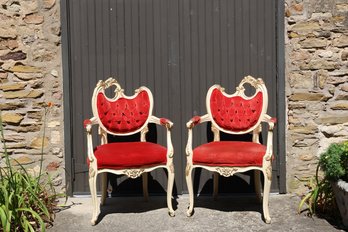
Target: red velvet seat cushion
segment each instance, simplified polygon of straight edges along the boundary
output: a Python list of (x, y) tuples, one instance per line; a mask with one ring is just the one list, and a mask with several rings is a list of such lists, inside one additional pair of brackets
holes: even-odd
[(97, 162), (98, 169), (108, 168), (109, 169), (139, 168), (144, 167), (148, 167), (160, 165), (165, 165), (167, 160), (166, 156), (167, 150), (166, 148), (160, 145), (154, 143), (146, 142), (121, 142), (119, 143), (115, 143), (105, 144), (97, 147), (94, 152)]
[(264, 155), (266, 151), (266, 146), (256, 143), (251, 142), (229, 141), (218, 141), (209, 143), (196, 147), (193, 151), (193, 164), (200, 164), (210, 166), (232, 166), (236, 167), (257, 166), (262, 166), (262, 160)]

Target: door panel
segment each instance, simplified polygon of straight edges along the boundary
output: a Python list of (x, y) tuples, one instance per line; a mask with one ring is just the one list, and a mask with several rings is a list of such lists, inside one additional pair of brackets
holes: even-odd
[[(159, 117), (167, 117), (174, 122), (172, 136), (175, 152), (175, 186), (178, 194), (187, 192), (184, 174), (186, 162), (185, 148), (187, 140), (186, 122), (194, 115), (202, 115), (206, 113), (205, 98), (208, 88), (214, 84), (220, 84), (225, 87), (227, 92), (234, 92), (236, 86), (244, 76), (249, 75), (263, 78), (269, 91), (270, 102), (268, 113), (276, 117), (277, 96), (276, 49), (276, 0), (93, 0), (67, 0), (69, 31), (71, 96), (72, 152), (71, 157), (74, 161), (73, 182), (73, 193), (89, 192), (87, 175), (86, 154), (86, 140), (83, 128), (83, 120), (92, 116), (90, 103), (93, 89), (98, 80), (114, 76), (129, 95), (133, 95), (135, 89), (144, 84), (152, 90), (154, 97), (154, 114)], [(249, 192), (252, 178), (247, 174), (222, 180), (221, 192)], [(164, 193), (167, 181), (162, 169), (151, 173), (150, 193)], [(203, 193), (211, 191), (211, 173), (199, 169), (195, 174), (196, 190)], [(129, 187), (127, 178), (112, 178), (113, 187), (125, 192), (142, 192), (137, 188)], [(207, 125), (203, 125), (194, 130), (194, 146), (208, 141)], [(157, 143), (165, 145), (165, 132), (160, 126), (155, 129)], [(225, 187), (232, 182), (240, 183), (237, 190)], [(274, 178), (272, 191), (278, 191), (278, 180)], [(278, 165), (275, 161), (273, 177), (278, 177)], [(277, 147), (276, 133), (273, 147)]]

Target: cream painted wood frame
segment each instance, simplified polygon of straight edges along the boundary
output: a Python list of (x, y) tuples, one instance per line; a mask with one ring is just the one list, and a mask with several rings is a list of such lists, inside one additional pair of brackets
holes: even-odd
[[(101, 140), (101, 144), (105, 144), (108, 143), (107, 138), (107, 133), (120, 136), (124, 136), (141, 132), (141, 142), (146, 142), (146, 134), (148, 131), (148, 123), (154, 123), (159, 125), (163, 125), (160, 119), (152, 115), (153, 103), (153, 97), (151, 91), (145, 87), (141, 87), (135, 91), (134, 95), (129, 97), (129, 96), (124, 95), (124, 91), (115, 79), (110, 78), (105, 81), (100, 80), (97, 84), (92, 97), (92, 106), (93, 116), (86, 125), (88, 157), (90, 163), (89, 168), (89, 183), (91, 194), (93, 208), (93, 212), (91, 221), (92, 225), (96, 224), (100, 208), (97, 199), (96, 182), (98, 174), (102, 174), (102, 192), (100, 205), (104, 205), (107, 193), (107, 173), (111, 173), (119, 175), (125, 175), (131, 178), (136, 178), (142, 176), (143, 184), (143, 194), (146, 201), (148, 198), (148, 177), (147, 173), (159, 168), (163, 168), (168, 171), (167, 202), (168, 212), (170, 216), (175, 216), (172, 204), (172, 193), (174, 181), (174, 170), (173, 157), (174, 151), (171, 138), (171, 130), (173, 123), (168, 120), (165, 124), (167, 139), (167, 160), (166, 165), (162, 165), (133, 169), (120, 169), (116, 170), (110, 169), (98, 169), (96, 157), (94, 155), (92, 139), (92, 125), (98, 125), (98, 132)], [(107, 98), (111, 102), (115, 101), (121, 98), (131, 99), (135, 98), (140, 91), (146, 91), (148, 94), (150, 102), (149, 116), (143, 126), (134, 132), (128, 133), (114, 133), (106, 129), (101, 122), (98, 113), (96, 102), (98, 93), (105, 93), (105, 89), (113, 86), (115, 87), (115, 97), (112, 99)]]
[[(237, 88), (235, 93), (231, 95), (225, 93), (223, 88), (218, 85), (212, 86), (208, 91), (206, 99), (206, 105), (208, 113), (202, 116), (200, 116), (198, 122), (196, 117), (187, 122), (188, 134), (188, 139), (186, 148), (187, 160), (186, 170), (185, 172), (189, 195), (189, 207), (187, 211), (187, 216), (192, 216), (194, 205), (194, 197), (192, 175), (192, 169), (199, 167), (214, 172), (214, 182), (213, 195), (216, 199), (218, 191), (218, 176), (219, 174), (225, 177), (229, 177), (239, 172), (245, 172), (251, 170), (255, 170), (254, 174), (255, 176), (255, 190), (259, 199), (261, 199), (261, 187), (260, 172), (262, 172), (264, 176), (263, 199), (263, 213), (266, 224), (271, 222), (269, 211), (269, 196), (272, 178), (272, 165), (273, 147), (272, 143), (273, 139), (273, 130), (276, 119), (266, 114), (268, 103), (268, 96), (266, 87), (262, 79), (256, 79), (250, 76), (246, 76), (241, 82)], [(239, 167), (206, 166), (202, 165), (194, 165), (192, 160), (193, 156), (192, 142), (193, 134), (193, 127), (197, 124), (209, 121), (212, 123), (212, 130), (214, 134), (214, 141), (220, 141), (220, 131), (231, 134), (240, 134), (253, 133), (252, 142), (259, 143), (259, 135), (262, 129), (261, 122), (265, 122), (269, 124), (268, 129), (266, 151), (263, 157), (262, 167), (257, 166)], [(245, 99), (249, 99), (253, 97), (260, 91), (263, 93), (263, 105), (260, 117), (257, 123), (252, 127), (244, 131), (235, 132), (226, 130), (220, 127), (213, 119), (210, 109), (210, 97), (214, 88), (218, 88), (226, 97), (239, 96)], [(244, 85), (249, 84), (254, 87), (256, 91), (254, 95), (250, 97), (246, 96)]]

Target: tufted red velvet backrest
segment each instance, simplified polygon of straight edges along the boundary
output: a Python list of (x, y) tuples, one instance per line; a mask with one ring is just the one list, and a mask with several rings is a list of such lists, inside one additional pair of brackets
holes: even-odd
[(233, 96), (229, 97), (224, 95), (219, 89), (215, 88), (212, 92), (210, 98), (210, 109), (211, 115), (214, 121), (217, 125), (223, 129), (230, 131), (236, 132), (245, 131), (249, 129), (257, 124), (261, 115), (263, 106), (263, 96), (262, 92), (258, 92), (252, 98), (248, 99), (243, 98), (240, 96)]
[(150, 106), (151, 106), (149, 94), (144, 90), (141, 90), (135, 97), (130, 99), (122, 97), (117, 99), (116, 101), (111, 101), (107, 98), (105, 96), (103, 92), (99, 92), (97, 96), (97, 109), (99, 118), (104, 127), (109, 131), (116, 134), (129, 133), (133, 132), (137, 130), (143, 126), (146, 122), (151, 113), (150, 110)]

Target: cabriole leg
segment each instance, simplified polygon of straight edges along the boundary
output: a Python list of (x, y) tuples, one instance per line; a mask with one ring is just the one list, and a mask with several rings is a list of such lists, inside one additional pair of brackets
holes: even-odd
[(174, 182), (174, 170), (172, 170), (168, 169), (168, 178), (167, 195), (167, 202), (168, 212), (171, 217), (174, 217), (175, 215), (172, 205), (172, 194)]
[(269, 175), (268, 177), (265, 171), (264, 173), (264, 184), (263, 201), (263, 210), (265, 222), (269, 224), (270, 222), (271, 224), (271, 220), (269, 212), (269, 196), (271, 185), (271, 177), (269, 172), (268, 176)]
[(193, 190), (192, 175), (192, 168), (189, 166), (187, 166), (186, 169), (186, 179), (189, 195), (189, 207), (187, 211), (187, 215), (188, 217), (192, 216), (194, 204), (194, 194)]
[(93, 208), (91, 224), (94, 225), (96, 224), (98, 214), (98, 210), (99, 210), (97, 198), (96, 183), (97, 175), (96, 175), (94, 170), (90, 169), (89, 178), (89, 183), (91, 194)]

